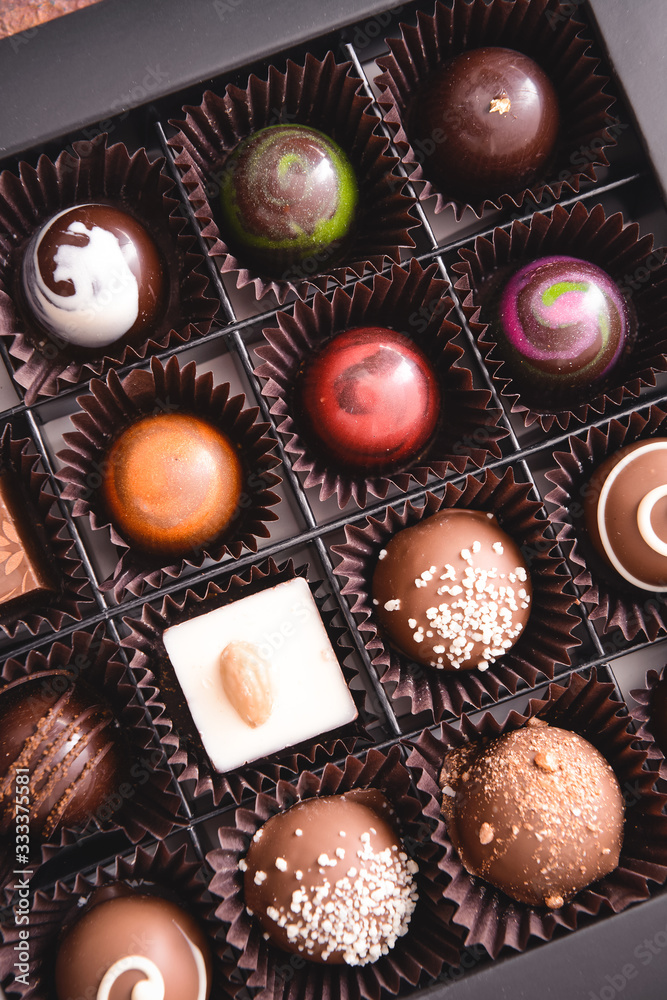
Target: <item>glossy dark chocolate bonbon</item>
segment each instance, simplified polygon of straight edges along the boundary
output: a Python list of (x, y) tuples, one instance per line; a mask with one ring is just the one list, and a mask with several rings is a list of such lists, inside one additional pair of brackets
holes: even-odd
[(393, 810), (382, 794), (374, 789), (358, 789), (344, 794), (311, 798), (271, 817), (256, 833), (241, 867), (244, 872), (245, 903), (273, 943), (285, 951), (300, 953), (316, 962), (361, 966), (377, 960), (394, 946), (398, 938), (406, 933), (416, 902), (417, 890), (413, 880), (418, 866), (406, 856), (392, 823)]
[(298, 391), (298, 405), (301, 411), (306, 436), (313, 438), (336, 463), (356, 469), (381, 470), (403, 465), (422, 452), (434, 433), (440, 413), (440, 390), (436, 376), (425, 354), (407, 336), (385, 328), (367, 327), (351, 329), (337, 335), (305, 364)]
[(75, 826), (86, 823), (102, 806), (107, 814), (112, 800), (122, 801), (115, 791), (128, 778), (127, 746), (110, 710), (90, 688), (60, 671), (50, 671), (13, 682), (0, 691), (0, 831), (5, 833), (13, 829), (16, 818), (16, 793), (18, 769), (23, 768), (28, 777), (27, 805), (32, 831), (46, 840), (60, 826)]
[(236, 447), (228, 437), (207, 421), (186, 413), (165, 413), (143, 417), (129, 426), (113, 443), (106, 457), (102, 489), (102, 497), (109, 515), (122, 536), (141, 549), (159, 556), (180, 556), (216, 540), (225, 531), (237, 510), (243, 484), (243, 470)]
[(9, 470), (0, 472), (0, 620), (14, 619), (48, 601), (57, 590), (56, 577), (46, 550), (36, 530), (32, 508), (23, 495), (19, 483)]
[(150, 333), (163, 310), (167, 284), (161, 257), (153, 240), (143, 225), (127, 212), (111, 205), (91, 203), (65, 209), (46, 222), (33, 236), (24, 252), (21, 273), (21, 296), (29, 316), (40, 328), (60, 342), (85, 349), (99, 350), (125, 337), (132, 338)]
[(566, 399), (574, 391), (601, 384), (621, 360), (631, 341), (632, 325), (628, 306), (617, 285), (605, 271), (593, 263), (568, 256), (551, 256), (538, 259), (523, 266), (508, 280), (500, 295), (497, 311), (496, 337), (513, 375), (532, 394), (546, 393), (549, 400)]
[(120, 886), (117, 894), (97, 902), (93, 899), (90, 906), (67, 932), (58, 950), (55, 968), (55, 984), (58, 1000), (89, 997), (99, 1000), (209, 1000), (212, 984), (212, 965), (209, 947), (204, 934), (192, 917), (178, 905), (157, 895), (142, 894)]
[(463, 52), (443, 65), (420, 89), (413, 101), (407, 128), (412, 146), (423, 159), (424, 174), (436, 184), (445, 197), (471, 202), (521, 191), (547, 172), (557, 142), (560, 120), (558, 99), (551, 81), (538, 64), (522, 53), (499, 47), (485, 47)]
[(606, 563), (627, 582), (644, 590), (657, 592), (667, 590), (667, 438), (654, 438), (627, 445), (608, 457), (594, 473), (584, 493), (584, 510), (586, 526), (591, 541)]
[(340, 256), (353, 227), (358, 196), (358, 186), (353, 167), (344, 151), (328, 136), (310, 127), (296, 124), (271, 126), (257, 131), (241, 142), (226, 161), (221, 187), (222, 236), (241, 260), (265, 274), (278, 277), (293, 265), (309, 264), (306, 275), (327, 270)]
[(450, 508), (426, 518), (394, 535), (380, 554), (373, 578), (372, 593), (375, 615), (395, 647), (419, 663), (442, 669), (485, 669), (513, 646), (522, 633), (529, 618), (532, 590), (526, 565), (518, 546), (499, 526), (494, 516), (483, 512)]
[(624, 800), (613, 769), (595, 747), (576, 733), (548, 725), (541, 720), (531, 720), (527, 726), (492, 740), (467, 744), (446, 754), (441, 774), (442, 806), (450, 839), (469, 873), (482, 877), (520, 902), (557, 909), (572, 898), (578, 891), (617, 868), (623, 838)]

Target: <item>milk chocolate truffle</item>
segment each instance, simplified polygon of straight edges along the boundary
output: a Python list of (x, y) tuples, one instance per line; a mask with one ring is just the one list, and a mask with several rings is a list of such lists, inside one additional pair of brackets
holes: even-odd
[(654, 438), (626, 446), (610, 456), (595, 472), (584, 493), (584, 510), (586, 527), (593, 544), (602, 557), (624, 580), (646, 591), (667, 591), (667, 438)]
[(623, 838), (624, 802), (619, 784), (609, 763), (589, 742), (572, 732), (547, 725), (543, 720), (531, 720), (526, 727), (485, 742), (466, 745), (446, 753), (440, 781), (443, 792), (442, 812), (446, 820), (449, 836), (467, 871), (484, 879), (521, 903), (558, 909), (586, 886), (617, 868)]
[(15, 620), (22, 614), (48, 601), (57, 590), (57, 581), (46, 549), (36, 530), (32, 508), (23, 495), (20, 485), (14, 476), (7, 470), (0, 473), (0, 620)]
[(622, 358), (631, 338), (632, 324), (627, 303), (615, 283), (604, 270), (589, 262), (566, 256), (552, 256), (538, 259), (523, 266), (513, 275), (502, 290), (498, 307), (496, 336), (501, 350), (512, 369), (512, 374), (533, 392), (552, 397), (569, 394), (574, 389), (582, 390), (602, 383)]
[(239, 864), (244, 873), (245, 905), (259, 921), (273, 943), (285, 951), (299, 953), (316, 962), (360, 966), (376, 961), (387, 953), (406, 932), (418, 898), (413, 878), (419, 867), (407, 857), (392, 824), (392, 807), (378, 790), (354, 790), (344, 794), (308, 799), (270, 818), (256, 833), (245, 858)]
[(226, 162), (221, 187), (222, 235), (238, 256), (266, 274), (280, 276), (280, 272), (309, 258), (315, 258), (315, 266), (308, 273), (325, 269), (340, 252), (352, 229), (358, 197), (358, 189), (354, 170), (343, 150), (329, 136), (301, 124), (271, 126), (255, 132), (239, 144)]
[(67, 933), (58, 950), (55, 972), (55, 983), (58, 1000), (77, 1000), (90, 997), (96, 1000), (209, 1000), (212, 983), (212, 963), (206, 938), (193, 918), (179, 906), (158, 896), (131, 893), (128, 888), (126, 893), (99, 902), (88, 909)]
[(164, 413), (144, 417), (129, 426), (112, 445), (105, 459), (102, 496), (110, 517), (123, 537), (143, 550), (159, 556), (181, 556), (214, 540), (223, 533), (236, 513), (243, 485), (243, 470), (235, 446), (219, 429), (201, 418), (185, 413)]
[[(86, 823), (104, 805), (107, 812), (112, 793), (127, 777), (127, 745), (110, 710), (90, 688), (58, 671), (49, 671), (10, 683), (0, 691), (0, 832), (8, 833), (17, 821), (17, 787), (24, 785), (20, 775), (26, 775), (26, 801), (20, 804), (29, 809), (30, 831), (45, 840), (61, 825), (71, 827)], [(28, 814), (21, 810), (18, 819)]]
[(298, 394), (298, 399), (305, 424), (305, 434), (312, 437), (337, 463), (356, 469), (380, 470), (403, 465), (423, 450), (435, 431), (440, 411), (440, 392), (436, 376), (425, 354), (405, 335), (380, 327), (353, 328), (337, 335), (306, 363)]
[(154, 242), (142, 224), (123, 210), (106, 204), (85, 204), (62, 210), (35, 233), (25, 250), (21, 273), (22, 297), (31, 316), (46, 333), (67, 344), (98, 350), (126, 337), (149, 333), (163, 308), (165, 296), (164, 266)]
[(483, 47), (462, 53), (443, 65), (415, 95), (407, 130), (413, 147), (423, 160), (424, 174), (437, 184), (445, 197), (474, 201), (522, 191), (547, 171), (555, 149), (560, 123), (558, 99), (552, 83), (542, 69), (527, 55), (502, 47)]
[(442, 511), (398, 532), (380, 553), (372, 584), (372, 595), (376, 616), (394, 646), (410, 658), (422, 664), (442, 669), (485, 669), (511, 648), (521, 635), (529, 618), (532, 590), (527, 568), (518, 546), (499, 526), (495, 517), (488, 513), (459, 509)]

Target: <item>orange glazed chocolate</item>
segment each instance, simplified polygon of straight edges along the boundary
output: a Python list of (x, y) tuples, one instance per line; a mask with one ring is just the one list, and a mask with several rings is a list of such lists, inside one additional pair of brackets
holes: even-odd
[(218, 538), (227, 528), (237, 509), (243, 485), (242, 466), (234, 444), (215, 426), (197, 417), (182, 412), (145, 416), (129, 426), (113, 444), (107, 456), (102, 496), (115, 526), (126, 540), (151, 554), (181, 556)]

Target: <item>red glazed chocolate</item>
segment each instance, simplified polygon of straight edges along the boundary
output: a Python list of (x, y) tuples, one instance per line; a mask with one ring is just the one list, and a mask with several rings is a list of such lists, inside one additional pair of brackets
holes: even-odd
[(437, 184), (446, 197), (474, 201), (522, 191), (548, 169), (556, 143), (560, 121), (558, 100), (552, 83), (541, 68), (525, 54), (501, 47), (483, 47), (462, 53), (446, 64), (421, 88), (414, 101), (409, 132), (413, 146), (428, 150), (424, 164), (424, 173)]
[(299, 387), (298, 403), (307, 426), (305, 431), (340, 465), (362, 470), (390, 469), (408, 463), (426, 447), (436, 428), (440, 411), (440, 392), (436, 376), (426, 356), (409, 338), (392, 330), (378, 327), (354, 328), (337, 335), (312, 359), (306, 363)]
[(243, 483), (242, 467), (234, 444), (213, 425), (197, 417), (182, 412), (143, 417), (129, 426), (112, 445), (106, 458), (102, 495), (110, 516), (123, 537), (142, 549), (155, 554), (173, 556), (183, 555), (221, 535), (228, 526), (237, 509)]

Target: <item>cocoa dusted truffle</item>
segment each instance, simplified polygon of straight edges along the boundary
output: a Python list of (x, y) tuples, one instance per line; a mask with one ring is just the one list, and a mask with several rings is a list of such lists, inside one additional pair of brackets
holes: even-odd
[(341, 253), (353, 227), (358, 195), (358, 188), (354, 170), (345, 153), (330, 137), (315, 129), (299, 124), (269, 126), (257, 131), (242, 141), (227, 160), (221, 186), (222, 235), (240, 258), (267, 275), (279, 276), (285, 269), (311, 259), (314, 265), (308, 269), (308, 274), (327, 269)]
[(624, 804), (619, 784), (609, 763), (589, 742), (572, 732), (551, 726), (535, 718), (523, 728), (488, 741), (465, 745), (446, 754), (439, 782), (443, 791), (442, 810), (451, 840), (467, 870), (493, 884), (514, 899), (532, 905), (559, 908), (583, 888), (614, 870), (618, 865), (623, 836)]
[(485, 669), (513, 646), (522, 633), (529, 618), (532, 590), (527, 568), (518, 546), (499, 526), (495, 517), (489, 513), (449, 508), (398, 532), (380, 553), (372, 584), (372, 596), (377, 618), (393, 644), (406, 655), (420, 663), (442, 669)]
[(630, 346), (634, 330), (628, 305), (616, 284), (603, 269), (590, 262), (567, 256), (551, 256), (538, 259), (521, 267), (504, 286), (499, 299), (495, 335), (514, 377), (535, 395), (557, 400), (570, 396), (573, 390), (581, 390), (601, 384), (618, 364)]
[(550, 165), (558, 137), (560, 116), (557, 94), (546, 73), (528, 56), (506, 48), (484, 47), (464, 52), (443, 65), (424, 85), (414, 97), (408, 127), (409, 140), (417, 151), (424, 150), (424, 174), (438, 185), (444, 195), (455, 199), (475, 201), (519, 192), (544, 175)]
[(419, 868), (406, 855), (392, 824), (393, 810), (380, 791), (372, 790), (353, 790), (344, 794), (308, 799), (270, 818), (256, 833), (245, 858), (239, 863), (244, 875), (245, 905), (259, 921), (273, 943), (287, 951), (300, 953), (317, 962), (358, 966), (374, 962), (394, 947), (398, 938), (406, 933), (418, 897), (413, 878)]
[(65, 209), (46, 222), (34, 235), (25, 250), (21, 273), (21, 292), (27, 310), (43, 330), (66, 344), (89, 349), (103, 348), (125, 337), (149, 333), (156, 323), (165, 304), (166, 292), (163, 264), (155, 243), (143, 225), (125, 211), (107, 204), (84, 204)]
[(109, 515), (123, 537), (144, 551), (160, 556), (182, 557), (197, 548), (213, 541), (225, 531), (237, 510), (243, 486), (243, 470), (235, 445), (217, 428), (201, 418), (185, 413), (165, 413), (141, 418), (124, 430), (110, 448), (106, 457), (101, 493)]
[(584, 510), (586, 527), (593, 545), (605, 561), (627, 582), (644, 590), (657, 592), (667, 590), (667, 438), (654, 438), (626, 446), (609, 456), (595, 472), (584, 494)]
[(313, 438), (337, 463), (357, 469), (387, 469), (405, 464), (424, 449), (435, 431), (440, 411), (440, 392), (436, 376), (425, 354), (405, 335), (385, 328), (368, 327), (351, 329), (337, 335), (306, 363), (297, 396), (305, 423), (305, 435)]
[(108, 810), (112, 792), (127, 779), (128, 753), (126, 741), (110, 710), (91, 688), (60, 671), (47, 671), (10, 683), (0, 691), (0, 832), (7, 833), (17, 820), (16, 790), (22, 782), (18, 775), (26, 774), (26, 800), (20, 806), (29, 808), (30, 829), (46, 841), (58, 826), (73, 827), (86, 822), (103, 806)]
[(115, 897), (91, 901), (91, 905), (66, 934), (58, 950), (55, 971), (55, 983), (58, 1000), (88, 997), (105, 1000), (209, 1000), (212, 983), (212, 965), (209, 946), (203, 933), (191, 916), (178, 905), (155, 895), (138, 894), (126, 887), (120, 887)]

